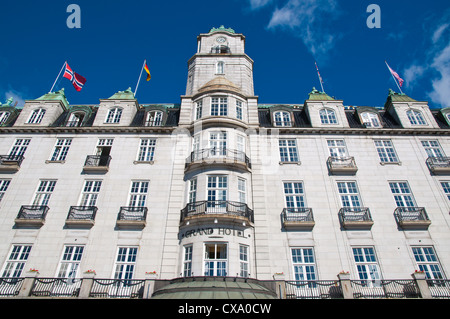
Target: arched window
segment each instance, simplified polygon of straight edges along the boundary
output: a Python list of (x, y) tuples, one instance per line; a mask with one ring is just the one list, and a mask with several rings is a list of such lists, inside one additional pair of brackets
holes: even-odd
[(10, 115), (10, 112), (3, 111), (1, 112), (0, 113), (0, 125), (4, 124), (6, 122)]
[(114, 108), (113, 108), (108, 111), (107, 117), (105, 122), (108, 123), (119, 123), (120, 121), (123, 109), (118, 107)]
[(337, 124), (337, 118), (335, 113), (336, 112), (330, 109), (323, 109), (319, 112), (322, 125), (323, 124)]
[(163, 112), (161, 111), (149, 111), (147, 114), (145, 124), (145, 126), (162, 126), (163, 122)]
[(29, 124), (39, 124), (42, 120), (42, 119), (45, 114), (46, 110), (42, 108), (38, 108), (40, 109), (35, 109), (31, 114), (27, 122)]
[(368, 112), (363, 112), (365, 113), (361, 113), (361, 117), (363, 124), (365, 124), (366, 127), (381, 127), (380, 121), (378, 116), (376, 113)]
[(216, 65), (216, 74), (224, 74), (224, 62), (222, 61), (218, 61)]
[(75, 113), (71, 113), (68, 120), (66, 124), (66, 126), (71, 127), (76, 127), (81, 126), (82, 123), (85, 116), (86, 115), (82, 112), (79, 112)]
[(285, 126), (289, 127), (292, 126), (291, 117), (290, 113), (285, 111), (276, 111), (278, 112), (274, 112), (274, 126)]
[(408, 110), (406, 113), (409, 120), (412, 125), (425, 125), (427, 124), (421, 112), (416, 110)]

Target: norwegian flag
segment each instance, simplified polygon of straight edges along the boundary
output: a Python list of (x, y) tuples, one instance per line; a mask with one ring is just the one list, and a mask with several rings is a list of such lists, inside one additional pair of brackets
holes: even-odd
[(402, 86), (404, 82), (404, 80), (392, 69), (390, 67), (387, 63), (386, 61), (386, 64), (389, 70), (394, 77), (398, 80), (400, 88), (401, 86), (402, 88)]
[(67, 62), (66, 62), (63, 76), (71, 81), (74, 87), (77, 91), (81, 91), (81, 90), (86, 82), (86, 79), (82, 76), (73, 71), (70, 67)]

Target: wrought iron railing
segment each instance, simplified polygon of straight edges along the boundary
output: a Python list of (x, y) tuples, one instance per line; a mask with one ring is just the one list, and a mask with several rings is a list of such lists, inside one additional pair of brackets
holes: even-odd
[(304, 208), (284, 208), (282, 212), (282, 218), (283, 222), (305, 222), (314, 221), (312, 208), (302, 207)]
[(68, 213), (67, 220), (94, 220), (96, 215), (97, 210), (97, 206), (71, 206)]
[(427, 279), (427, 283), (433, 298), (450, 298), (450, 280), (446, 279)]
[(357, 169), (357, 166), (354, 157), (338, 157), (330, 156), (327, 161), (328, 166), (330, 169), (341, 168), (348, 168), (348, 169), (352, 168)]
[(218, 214), (231, 216), (246, 217), (249, 221), (254, 222), (254, 215), (253, 210), (249, 208), (247, 204), (239, 202), (236, 202), (223, 200), (221, 201), (200, 201), (187, 204), (181, 211), (181, 216), (180, 220), (183, 221), (187, 217), (199, 215)]
[(450, 168), (450, 157), (428, 157), (426, 161), (428, 168), (432, 170), (436, 168)]
[(342, 289), (339, 280), (305, 280), (303, 281), (286, 281), (286, 299), (342, 299), (343, 297)]
[(22, 219), (26, 220), (31, 219), (40, 219), (45, 220), (46, 215), (50, 207), (46, 206), (36, 205), (23, 205), (21, 207), (17, 217), (17, 219)]
[(88, 155), (86, 158), (84, 166), (87, 167), (108, 167), (111, 159), (111, 156), (92, 155)]
[(385, 298), (420, 298), (420, 293), (415, 281), (411, 279), (412, 280), (351, 280), (351, 284), (353, 291), (353, 296), (355, 299), (364, 298), (368, 299)]
[(148, 208), (146, 207), (138, 207), (128, 206), (126, 207), (121, 207), (118, 216), (117, 220), (122, 220), (141, 221), (145, 221), (146, 219)]
[(428, 216), (424, 207), (397, 207), (394, 212), (394, 215), (398, 223), (412, 221), (429, 221), (429, 220)]
[(372, 219), (369, 208), (365, 207), (342, 207), (339, 211), (339, 213), (338, 213), (341, 224), (346, 224), (344, 223), (348, 222), (372, 221)]
[(22, 155), (0, 155), (0, 165), (7, 164), (16, 164), (20, 167), (21, 164), (24, 158), (24, 156)]
[(251, 163), (249, 157), (242, 151), (235, 150), (224, 148), (210, 148), (198, 150), (191, 152), (190, 156), (186, 160), (186, 164), (190, 164), (197, 161), (207, 161), (213, 162), (217, 159), (226, 159), (239, 162), (245, 163), (247, 167), (251, 168)]
[(92, 287), (90, 293), (89, 297), (106, 298), (143, 298), (145, 280), (121, 279), (94, 279)]
[(12, 278), (0, 277), (0, 297), (16, 296), (18, 295), (23, 283), (24, 278), (15, 278), (17, 277)]
[(31, 296), (62, 297), (78, 297), (82, 281), (82, 278), (35, 278), (34, 285), (31, 291)]

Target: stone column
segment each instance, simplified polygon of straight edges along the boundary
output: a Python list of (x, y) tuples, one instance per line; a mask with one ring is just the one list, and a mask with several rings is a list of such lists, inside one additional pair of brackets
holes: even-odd
[(353, 291), (350, 280), (350, 274), (348, 273), (339, 273), (338, 276), (342, 290), (344, 299), (354, 299), (353, 295)]
[(21, 288), (19, 292), (18, 297), (29, 297), (31, 294), (31, 292), (35, 282), (35, 279), (38, 277), (39, 273), (38, 271), (31, 271), (27, 272), (22, 284)]
[(78, 298), (89, 298), (89, 297), (92, 287), (96, 273), (94, 272), (86, 272), (83, 274), (83, 278), (79, 293)]
[(414, 279), (419, 290), (420, 294), (423, 299), (432, 299), (431, 291), (430, 290), (428, 286), (428, 284), (426, 280), (426, 274), (423, 272), (413, 272), (415, 273), (411, 274), (412, 278)]
[(286, 299), (286, 286), (285, 277), (283, 273), (277, 273), (273, 275), (273, 279), (275, 280), (276, 293), (278, 298), (281, 299)]
[(158, 275), (155, 273), (145, 273), (145, 279), (144, 288), (143, 299), (149, 299), (151, 298), (154, 291), (155, 285), (155, 280), (157, 279)]

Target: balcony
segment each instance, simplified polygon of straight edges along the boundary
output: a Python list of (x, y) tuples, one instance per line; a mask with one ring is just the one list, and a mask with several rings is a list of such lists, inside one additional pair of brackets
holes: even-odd
[(185, 208), (181, 210), (180, 226), (195, 225), (201, 224), (216, 223), (239, 225), (252, 225), (254, 221), (254, 217), (253, 210), (251, 209), (244, 203), (228, 201), (222, 200), (224, 201), (201, 201), (187, 204)]
[(49, 206), (31, 205), (27, 206), (23, 205), (20, 209), (19, 213), (15, 221), (16, 226), (33, 227), (40, 227), (44, 224), (46, 215), (49, 209)]
[(312, 208), (286, 208), (282, 211), (281, 215), (283, 227), (287, 230), (304, 230), (308, 231), (312, 230), (315, 225), (315, 222), (313, 216)]
[(10, 172), (12, 173), (17, 172), (20, 168), (20, 166), (24, 158), (24, 156), (20, 155), (0, 155), (0, 172), (2, 173), (6, 173)]
[(438, 175), (442, 174), (443, 175), (450, 174), (450, 157), (428, 157), (426, 161), (426, 163), (431, 173)]
[(358, 170), (354, 157), (336, 157), (330, 156), (327, 161), (327, 163), (328, 169), (331, 174), (354, 175)]
[(370, 212), (369, 208), (365, 207), (344, 207), (340, 209), (338, 214), (341, 225), (344, 229), (353, 229), (366, 230), (370, 230), (374, 222), (373, 221)]
[(424, 207), (397, 207), (394, 212), (395, 218), (399, 227), (406, 230), (424, 230), (428, 229), (428, 228), (431, 223)]
[(83, 171), (87, 173), (91, 172), (92, 173), (104, 173), (108, 172), (109, 168), (109, 164), (111, 159), (111, 156), (92, 155), (88, 155), (86, 158), (85, 165), (84, 163)]
[(238, 167), (250, 171), (251, 167), (251, 163), (249, 159), (244, 152), (240, 151), (223, 148), (211, 148), (209, 149), (204, 149), (193, 151), (190, 156), (186, 160), (185, 171), (198, 168), (203, 167), (210, 165), (224, 165), (234, 167)]
[(97, 206), (71, 206), (65, 223), (66, 226), (68, 227), (91, 228), (94, 224), (95, 217), (97, 210)]
[(128, 206), (126, 207), (121, 207), (117, 217), (116, 226), (120, 229), (134, 229), (138, 228), (143, 229), (146, 225), (146, 219), (148, 208), (146, 207), (138, 207)]

